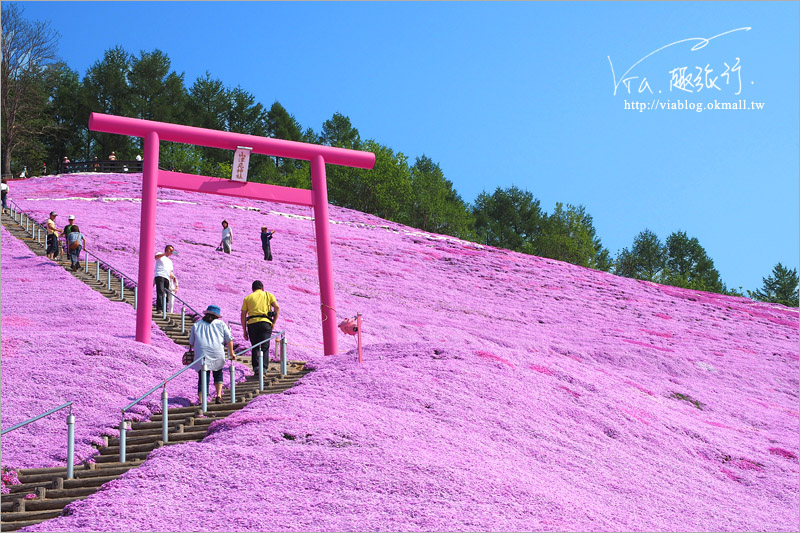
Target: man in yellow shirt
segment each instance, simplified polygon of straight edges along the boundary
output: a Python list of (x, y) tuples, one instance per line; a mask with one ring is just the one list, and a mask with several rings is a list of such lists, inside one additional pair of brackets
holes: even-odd
[[(254, 345), (267, 339), (271, 336), (274, 325), (278, 318), (280, 308), (274, 295), (264, 290), (262, 282), (257, 280), (252, 283), (252, 293), (245, 298), (241, 310), (241, 323), (244, 335), (244, 339)], [(258, 373), (261, 352), (265, 355), (264, 362), (264, 368), (266, 372), (269, 361), (269, 341), (252, 350), (251, 357), (254, 372)]]

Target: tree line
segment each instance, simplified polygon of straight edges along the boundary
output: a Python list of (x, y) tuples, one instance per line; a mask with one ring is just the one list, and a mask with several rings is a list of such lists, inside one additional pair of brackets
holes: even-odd
[[(333, 166), (327, 169), (329, 199), (332, 204), (354, 209), (432, 232), (602, 270), (629, 277), (700, 290), (740, 295), (742, 291), (728, 288), (698, 239), (681, 230), (669, 234), (663, 244), (652, 231), (645, 229), (614, 257), (604, 247), (585, 206), (559, 203), (547, 214), (532, 193), (514, 186), (480, 194), (471, 205), (463, 200), (436, 161), (423, 154), (412, 161), (403, 153), (372, 139), (364, 139), (346, 115), (336, 112), (316, 130), (304, 126), (277, 100), (267, 108), (242, 86), (230, 87), (207, 71), (188, 85), (183, 74), (174, 70), (167, 54), (157, 49), (133, 54), (118, 46), (108, 50), (82, 76), (56, 57), (58, 36), (46, 22), (29, 22), (22, 17), (22, 9), (15, 3), (2, 6), (2, 174), (41, 168), (43, 162), (55, 170), (66, 155), (72, 160), (104, 159), (113, 151), (119, 160), (130, 160), (142, 152), (142, 139), (88, 131), (88, 115), (97, 112), (374, 152), (377, 160), (372, 170)], [(159, 166), (184, 172), (230, 178), (232, 156), (230, 151), (161, 141)], [(252, 154), (248, 180), (311, 189), (309, 162)], [(753, 298), (798, 306), (797, 269), (789, 270), (778, 263), (760, 290), (746, 293)]]

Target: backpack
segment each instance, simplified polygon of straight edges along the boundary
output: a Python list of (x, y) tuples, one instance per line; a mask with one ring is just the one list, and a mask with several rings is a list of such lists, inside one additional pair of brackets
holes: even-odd
[(80, 241), (81, 233), (77, 232), (72, 232), (67, 235), (67, 239), (69, 246), (69, 250), (74, 250), (78, 249), (80, 245)]

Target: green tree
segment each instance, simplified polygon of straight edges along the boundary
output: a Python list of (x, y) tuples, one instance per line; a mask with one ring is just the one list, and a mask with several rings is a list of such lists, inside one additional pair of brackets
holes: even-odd
[(223, 130), (225, 126), (225, 119), (228, 108), (227, 92), (222, 81), (218, 79), (213, 79), (207, 70), (204, 76), (197, 78), (189, 90), (188, 108), (191, 125), (203, 128), (219, 130)]
[(161, 141), (159, 151), (159, 166), (171, 170), (192, 174), (200, 174), (202, 159), (201, 147), (187, 144)]
[[(302, 142), (304, 141), (301, 126), (297, 119), (292, 115), (277, 101), (275, 101), (266, 115), (266, 127), (267, 133), (270, 137), (279, 139)], [(278, 181), (284, 181), (283, 178), (297, 170), (302, 168), (302, 162), (297, 160), (274, 157), (274, 165), (280, 176)]]
[(325, 145), (357, 150), (361, 149), (361, 142), (360, 135), (357, 129), (353, 127), (349, 118), (336, 111), (331, 119), (324, 122), (319, 141)]
[(592, 268), (609, 268), (608, 251), (603, 248), (593, 225), (593, 219), (586, 211), (584, 206), (564, 205), (558, 202), (553, 213), (546, 217), (542, 225), (541, 231), (534, 242), (535, 253), (542, 256)]
[[(131, 65), (131, 55), (121, 47), (117, 46), (106, 51), (102, 60), (97, 61), (89, 68), (83, 82), (86, 105), (89, 111), (122, 116), (129, 116), (133, 113), (131, 91), (127, 81)], [(125, 159), (132, 158), (133, 153), (130, 137), (112, 134), (91, 132), (90, 138), (96, 141), (97, 145), (94, 155), (100, 158), (106, 158), (113, 150), (117, 155), (117, 159)]]
[(447, 234), (465, 238), (471, 234), (471, 227), (472, 221), (468, 207), (454, 189), (452, 182), (446, 179), (439, 165), (424, 155), (417, 158), (415, 163), (411, 169), (412, 201), (409, 211), (409, 224), (425, 231)]
[(58, 169), (61, 162), (65, 156), (73, 160), (79, 160), (89, 157), (86, 151), (89, 131), (88, 126), (88, 110), (83, 104), (82, 86), (77, 72), (70, 69), (66, 64), (61, 63), (50, 69), (50, 100), (49, 107), (50, 113), (55, 125), (54, 131), (47, 137), (48, 155), (47, 160), (54, 170)]
[(481, 242), (493, 246), (529, 253), (534, 253), (534, 242), (540, 231), (543, 218), (539, 200), (534, 198), (532, 194), (515, 186), (504, 189), (498, 188), (490, 195), (483, 191), (476, 199), (472, 208), (475, 224), (475, 230)]
[(709, 256), (696, 237), (689, 238), (685, 231), (676, 231), (667, 237), (665, 245), (666, 254), (664, 271), (661, 276), (662, 282), (670, 285), (699, 290), (715, 292), (722, 292), (724, 288), (718, 272)]
[(141, 51), (138, 58), (132, 58), (128, 76), (132, 111), (136, 117), (143, 119), (175, 123), (183, 117), (188, 95), (184, 87), (184, 75), (171, 70), (171, 62), (168, 56), (160, 50), (156, 49), (152, 52)]
[(237, 87), (227, 92), (228, 105), (226, 110), (225, 117), (226, 126), (228, 131), (252, 135), (262, 136), (266, 136), (266, 124), (267, 116), (262, 104), (256, 102), (254, 95), (243, 89), (239, 85)]
[(797, 269), (789, 269), (785, 267), (779, 262), (773, 267), (772, 274), (766, 278), (762, 278), (763, 286), (755, 291), (748, 291), (748, 296), (758, 301), (777, 303), (790, 307), (798, 307), (798, 285), (800, 282)]
[(266, 116), (267, 133), (270, 137), (287, 140), (296, 141), (303, 141), (303, 135), (300, 123), (276, 100), (272, 105)]
[(618, 255), (615, 268), (615, 274), (623, 276), (657, 282), (665, 265), (666, 249), (656, 234), (649, 229), (645, 229), (635, 236), (631, 250), (624, 248)]
[[(213, 79), (207, 70), (205, 75), (196, 79), (189, 91), (189, 99), (187, 105), (187, 117), (190, 125), (213, 130), (225, 130), (230, 104), (227, 91), (222, 81), (218, 79)], [(219, 163), (226, 162), (230, 159), (230, 151), (206, 147), (199, 147), (201, 156), (200, 171), (206, 175), (215, 176), (220, 175)]]
[[(336, 205), (356, 209), (365, 202), (359, 200), (357, 196), (363, 189), (363, 170), (335, 165), (327, 168), (326, 173), (328, 188), (329, 201)], [(326, 145), (357, 150), (361, 149), (361, 139), (358, 130), (353, 127), (349, 118), (337, 112), (331, 118), (323, 123), (322, 130), (316, 142)]]
[(376, 159), (375, 165), (372, 170), (360, 169), (353, 169), (351, 187), (352, 187), (348, 202), (352, 208), (384, 218), (400, 222), (407, 220), (408, 202), (412, 194), (411, 178), (406, 156), (400, 152), (395, 153), (391, 148), (371, 140), (361, 143), (362, 149), (375, 153)]
[(56, 63), (56, 52), (59, 34), (46, 22), (25, 20), (22, 16), (23, 10), (17, 3), (4, 3), (2, 7), (2, 36), (0, 66), (0, 106), (2, 110), (2, 129), (0, 142), (2, 154), (2, 175), (11, 174), (11, 165), (17, 155), (25, 152), (29, 164), (46, 157), (45, 148), (41, 141), (41, 136), (52, 132), (55, 127), (47, 110), (48, 101), (47, 82), (45, 78), (47, 67)]

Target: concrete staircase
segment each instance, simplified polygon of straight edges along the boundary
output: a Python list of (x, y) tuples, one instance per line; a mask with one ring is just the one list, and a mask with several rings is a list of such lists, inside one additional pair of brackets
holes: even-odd
[[(245, 407), (251, 399), (261, 394), (278, 394), (290, 388), (307, 373), (304, 361), (289, 361), (287, 376), (281, 376), (278, 363), (272, 362), (265, 373), (264, 390), (260, 392), (257, 375), (249, 376), (246, 381), (237, 383), (235, 403), (231, 403), (230, 390), (223, 390), (223, 404), (209, 403), (205, 412), (198, 406), (173, 408), (168, 411), (168, 443), (163, 442), (162, 414), (153, 415), (149, 421), (133, 423), (130, 430), (126, 432), (126, 463), (119, 463), (119, 438), (105, 438), (106, 444), (99, 448), (92, 462), (74, 466), (74, 479), (67, 479), (67, 467), (32, 469), (23, 469), (17, 472), (20, 485), (7, 486), (11, 492), (0, 497), (0, 530), (12, 531), (69, 513), (68, 504), (85, 498), (102, 488), (104, 484), (117, 478), (146, 459), (150, 452), (159, 447), (203, 440), (211, 423)], [(120, 280), (112, 276), (111, 290), (108, 287), (108, 274), (101, 264), (98, 282), (97, 263), (90, 262), (87, 274), (82, 261), (79, 271), (71, 271), (69, 259), (64, 259), (62, 254), (61, 264), (71, 274), (108, 298), (133, 305), (134, 292), (127, 287), (120, 299)], [(170, 314), (164, 319), (161, 313), (153, 313), (153, 320), (177, 345), (188, 346), (189, 331), (195, 317), (186, 316), (185, 331), (181, 333), (181, 317), (179, 313)], [(40, 256), (45, 256), (45, 247), (34, 239), (8, 213), (2, 213), (2, 223), (11, 234), (27, 244), (33, 252)], [(238, 358), (238, 363), (250, 365), (250, 356)], [(247, 347), (235, 346), (235, 352)]]

